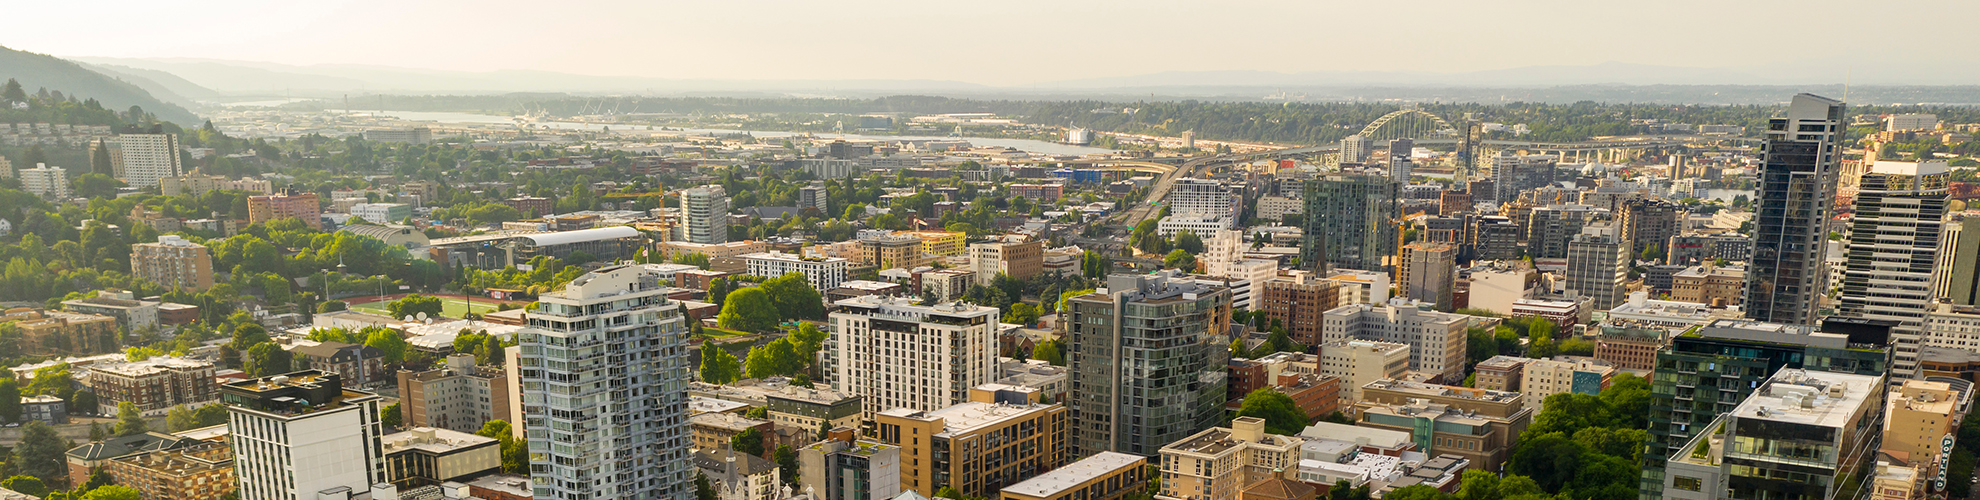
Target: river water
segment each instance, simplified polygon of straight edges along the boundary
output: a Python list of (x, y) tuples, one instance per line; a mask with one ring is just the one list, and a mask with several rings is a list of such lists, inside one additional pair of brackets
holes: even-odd
[[(1057, 155), (1107, 154), (1116, 150), (1024, 139), (961, 137), (975, 146), (1007, 147), (1029, 152)], [(367, 113), (414, 121), (460, 124), (515, 124), (515, 120), (509, 117), (469, 113), (359, 110), (330, 110), (340, 112)], [(552, 129), (627, 132), (648, 132), (644, 125), (587, 123), (558, 121), (538, 121), (531, 124)], [(797, 132), (775, 131), (750, 131), (727, 129), (668, 128), (664, 131), (692, 134), (723, 135), (745, 133), (758, 137), (782, 137), (803, 135)], [(815, 137), (863, 140), (929, 140), (952, 139), (944, 136), (908, 136), (814, 133)], [(658, 132), (663, 130), (656, 128), (650, 131)]]

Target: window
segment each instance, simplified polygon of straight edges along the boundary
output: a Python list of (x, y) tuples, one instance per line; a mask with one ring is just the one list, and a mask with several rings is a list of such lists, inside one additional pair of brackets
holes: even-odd
[(1672, 483), (1673, 487), (1689, 491), (1702, 491), (1702, 481), (1698, 478), (1683, 476), (1674, 476)]

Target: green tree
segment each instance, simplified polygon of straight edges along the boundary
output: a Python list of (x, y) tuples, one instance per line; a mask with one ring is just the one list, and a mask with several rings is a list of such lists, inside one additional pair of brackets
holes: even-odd
[(51, 426), (39, 421), (29, 421), (23, 426), (21, 442), (14, 448), (14, 456), (9, 469), (14, 473), (40, 479), (45, 485), (68, 485), (64, 454), (66, 450), (63, 439)]
[(731, 437), (730, 442), (732, 449), (749, 455), (762, 456), (764, 452), (764, 438), (759, 429), (752, 427)]
[(387, 427), (398, 427), (402, 425), (402, 409), (400, 403), (393, 403), (382, 408), (380, 412), (381, 423)]
[(115, 431), (118, 436), (127, 436), (145, 433), (149, 431), (148, 424), (137, 407), (128, 401), (118, 402), (118, 420)]
[(822, 298), (818, 291), (814, 289), (803, 274), (794, 272), (765, 280), (758, 288), (767, 295), (775, 306), (779, 318), (784, 320), (799, 319), (808, 319), (823, 320), (826, 316)]
[(364, 329), (369, 332), (365, 339), (364, 345), (376, 348), (382, 352), (384, 362), (390, 364), (402, 363), (410, 347), (398, 330), (379, 327), (371, 327)]
[(427, 317), (439, 317), (443, 310), (444, 304), (440, 298), (415, 294), (390, 302), (387, 307), (391, 318), (404, 318), (410, 316), (416, 317), (420, 313), (425, 313)]
[(101, 441), (109, 437), (109, 431), (100, 423), (92, 422), (89, 429), (90, 430), (89, 441), (94, 442)]
[(747, 356), (746, 371), (750, 378), (761, 378), (773, 376), (794, 374), (803, 367), (804, 362), (798, 358), (797, 350), (788, 337), (778, 339), (750, 351)]
[(766, 331), (775, 327), (778, 321), (778, 310), (767, 293), (759, 287), (752, 287), (738, 290), (729, 294), (718, 316), (718, 324), (724, 328), (750, 332)]
[(1166, 268), (1179, 269), (1188, 272), (1195, 272), (1197, 265), (1196, 259), (1193, 254), (1181, 249), (1177, 249), (1169, 252), (1163, 259), (1163, 266)]
[(701, 348), (700, 375), (702, 381), (717, 384), (724, 384), (738, 380), (741, 375), (740, 363), (735, 356), (717, 346), (712, 340), (704, 340)]
[(1204, 252), (1205, 245), (1202, 239), (1192, 230), (1185, 229), (1177, 232), (1174, 236), (1174, 247), (1185, 251), (1191, 254), (1200, 254)]
[(109, 148), (99, 140), (94, 148), (94, 152), (92, 156), (90, 173), (98, 174), (106, 176), (114, 176), (115, 174), (112, 159), (108, 152)]
[(37, 478), (30, 476), (14, 476), (0, 481), (0, 486), (14, 491), (38, 497), (43, 497), (50, 491), (44, 482)]
[(1062, 349), (1058, 340), (1049, 340), (1035, 344), (1030, 358), (1045, 361), (1049, 364), (1055, 366), (1065, 366), (1065, 360)]
[(246, 353), (245, 371), (254, 377), (263, 377), (284, 374), (292, 371), (291, 355), (272, 342), (262, 342), (248, 349)]
[(1041, 314), (1038, 308), (1028, 303), (1019, 302), (1011, 305), (1010, 310), (1003, 316), (1003, 322), (1008, 323), (1030, 326), (1036, 324), (1041, 316)]
[(731, 282), (726, 278), (716, 278), (710, 281), (707, 291), (707, 298), (709, 302), (718, 306), (724, 305), (727, 295), (732, 291)]
[(81, 496), (79, 500), (144, 500), (139, 491), (129, 487), (118, 485), (105, 485), (90, 490)]
[(800, 468), (797, 454), (790, 445), (780, 445), (774, 452), (774, 461), (779, 464), (781, 481), (796, 488), (799, 483)]
[(196, 427), (196, 417), (194, 414), (194, 410), (186, 406), (175, 406), (168, 411), (166, 422), (168, 432), (178, 432)]
[(1259, 388), (1245, 395), (1238, 417), (1257, 417), (1265, 420), (1266, 429), (1269, 433), (1285, 435), (1297, 435), (1307, 426), (1310, 420), (1303, 410), (1287, 395), (1271, 388)]
[(330, 312), (343, 311), (348, 309), (348, 303), (338, 300), (331, 300), (318, 303), (316, 310), (317, 313), (326, 313)]
[(0, 100), (9, 103), (18, 103), (27, 102), (27, 96), (21, 84), (13, 78), (9, 78), (3, 87), (0, 87)]
[(797, 347), (800, 358), (808, 362), (814, 359), (816, 354), (822, 347), (823, 342), (829, 337), (814, 324), (809, 322), (801, 322), (791, 337)]
[(697, 500), (719, 500), (718, 493), (715, 491), (706, 475), (698, 471), (694, 483)]
[(1530, 342), (1527, 349), (1527, 357), (1537, 359), (1541, 359), (1550, 358), (1560, 354), (1559, 346), (1551, 336), (1535, 336), (1530, 338)]
[(74, 186), (73, 192), (74, 196), (96, 199), (105, 199), (114, 198), (118, 188), (125, 187), (125, 183), (108, 175), (95, 173), (85, 173), (75, 178), (72, 182)]
[(0, 417), (7, 422), (19, 422), (22, 414), (22, 408), (20, 403), (21, 393), (20, 387), (17, 381), (10, 376), (0, 380)]

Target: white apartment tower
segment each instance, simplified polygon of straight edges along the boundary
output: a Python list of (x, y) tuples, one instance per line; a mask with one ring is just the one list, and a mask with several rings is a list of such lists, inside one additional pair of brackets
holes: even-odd
[(23, 185), (23, 189), (44, 199), (58, 201), (70, 198), (68, 181), (65, 168), (59, 167), (50, 167), (38, 163), (36, 168), (19, 170), (17, 174)]
[(1373, 146), (1373, 141), (1363, 136), (1356, 134), (1342, 139), (1340, 147), (1342, 163), (1360, 163), (1366, 161)]
[(1387, 305), (1353, 304), (1328, 310), (1323, 314), (1321, 340), (1326, 343), (1357, 340), (1397, 343), (1410, 346), (1410, 369), (1428, 374), (1441, 376), (1445, 382), (1456, 382), (1463, 378), (1467, 348), (1468, 316)]
[(1199, 215), (1226, 220), (1226, 228), (1235, 227), (1236, 220), (1241, 211), (1242, 198), (1217, 180), (1184, 177), (1175, 181), (1166, 197), (1172, 215)]
[(862, 296), (837, 301), (830, 317), (832, 335), (828, 341), (826, 375), (835, 390), (862, 397), (863, 412), (870, 416), (875, 412), (898, 408), (932, 411), (969, 401), (969, 389), (999, 379), (995, 362), (999, 313), (998, 309), (955, 302), (923, 306), (914, 301), (881, 296)]
[(381, 397), (368, 392), (344, 389), (337, 374), (312, 370), (230, 383), (221, 387), (221, 401), (226, 404), (240, 500), (301, 500), (318, 498), (319, 493), (340, 490), (346, 493), (369, 492), (372, 485), (388, 481), (380, 439), (383, 435), (379, 414)]
[(113, 154), (113, 169), (116, 177), (132, 187), (157, 186), (161, 179), (178, 176), (183, 172), (177, 136), (173, 134), (122, 134), (106, 141), (111, 143)]
[(729, 204), (729, 199), (721, 185), (706, 185), (682, 191), (680, 209), (683, 240), (691, 243), (718, 244), (727, 243)]
[(623, 265), (601, 268), (572, 280), (563, 290), (542, 294), (526, 328), (518, 332), (524, 416), (533, 461), (531, 476), (535, 498), (545, 500), (648, 499), (688, 500), (693, 497), (686, 387), (690, 379), (686, 345), (688, 332), (681, 305), (666, 298), (656, 265)]
[(1936, 160), (1918, 162), (1876, 161), (1862, 178), (1847, 243), (1848, 257), (1843, 277), (1839, 308), (1840, 315), (1900, 322), (1893, 332), (1892, 375), (1911, 378), (1917, 370), (1923, 325), (1934, 300), (1933, 273), (1940, 243), (1942, 219), (1948, 202), (1947, 162)]

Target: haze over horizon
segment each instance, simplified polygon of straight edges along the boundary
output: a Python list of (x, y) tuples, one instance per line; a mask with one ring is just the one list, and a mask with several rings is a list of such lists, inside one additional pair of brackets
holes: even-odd
[[(232, 0), (199, 2), (94, 2), (92, 36), (77, 36), (74, 26), (38, 20), (75, 13), (73, 4), (31, 3), (9, 7), (16, 14), (0, 18), (0, 45), (74, 59), (218, 60), (240, 63), (467, 72), (521, 71), (681, 80), (942, 81), (1005, 87), (1130, 87), (1147, 81), (1168, 85), (1303, 85), (1331, 81), (1447, 84), (1448, 75), (1488, 75), (1482, 82), (1704, 83), (1946, 85), (1971, 83), (1980, 77), (1980, 58), (1945, 50), (1891, 50), (1886, 44), (1842, 43), (1850, 26), (1906, 26), (1924, 12), (1942, 20), (1980, 16), (1980, 2), (1918, 2), (1905, 9), (1871, 9), (1841, 1), (1724, 3), (1688, 0), (1646, 5), (1541, 0), (1493, 3), (1432, 0), (1409, 5), (1244, 2), (1211, 6), (1173, 0), (1129, 2), (1051, 2), (1022, 0), (980, 5), (939, 5), (891, 0), (825, 3), (787, 1), (632, 4), (573, 2), (546, 12), (544, 3), (435, 1), (273, 3)], [(1837, 41), (1813, 46), (1797, 27), (1813, 27)], [(1554, 76), (1542, 70), (1589, 66)], [(1523, 79), (1491, 75), (1494, 71), (1522, 73)]]

